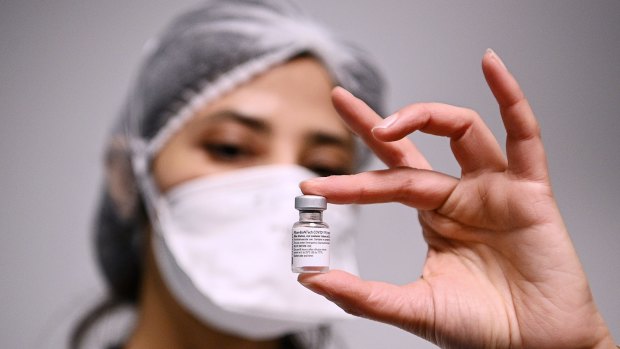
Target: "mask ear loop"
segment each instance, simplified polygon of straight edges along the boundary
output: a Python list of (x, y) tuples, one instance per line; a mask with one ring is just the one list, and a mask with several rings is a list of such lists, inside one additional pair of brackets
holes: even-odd
[(156, 208), (161, 196), (152, 176), (150, 173), (153, 157), (149, 154), (147, 141), (143, 139), (140, 124), (144, 112), (143, 99), (140, 92), (145, 90), (139, 85), (142, 84), (141, 79), (137, 79), (136, 85), (130, 95), (130, 99), (128, 103), (128, 114), (123, 125), (123, 130), (129, 147), (131, 164), (137, 188), (145, 207), (147, 215), (153, 231), (160, 231), (159, 219)]

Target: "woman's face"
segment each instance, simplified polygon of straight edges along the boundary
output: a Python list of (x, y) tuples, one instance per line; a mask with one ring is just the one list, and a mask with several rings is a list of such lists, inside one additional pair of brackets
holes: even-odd
[(319, 62), (311, 58), (299, 58), (272, 69), (211, 103), (200, 111), (178, 132), (173, 136), (156, 157), (154, 163), (154, 177), (160, 189), (164, 192), (181, 183), (195, 178), (246, 167), (273, 164), (296, 164), (307, 168), (322, 176), (350, 173), (354, 165), (354, 144), (353, 137), (339, 117), (331, 103), (330, 94), (332, 86), (331, 77)]

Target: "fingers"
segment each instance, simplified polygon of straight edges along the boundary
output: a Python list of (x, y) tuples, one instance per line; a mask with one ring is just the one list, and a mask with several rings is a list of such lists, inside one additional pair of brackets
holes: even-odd
[(521, 177), (538, 180), (547, 180), (547, 164), (538, 123), (532, 110), (516, 80), (506, 68), (503, 62), (490, 48), (483, 57), (482, 66), (486, 80), (498, 103), (507, 134), (506, 149), (509, 171)]
[(394, 202), (399, 202), (423, 210), (432, 210), (440, 208), (450, 195), (458, 183), (457, 179), (441, 173), (425, 170), (403, 167), (384, 170), (372, 171), (351, 175), (323, 177), (301, 182), (300, 187), (304, 194), (308, 194), (325, 196), (330, 203), (343, 204), (355, 203), (360, 204)]
[(419, 332), (420, 328), (428, 327), (433, 318), (432, 296), (428, 285), (422, 281), (415, 282), (406, 286), (400, 286), (379, 282), (365, 281), (351, 274), (341, 271), (333, 270), (324, 274), (300, 274), (298, 279), (301, 284), (313, 291), (324, 296), (350, 314), (391, 324), (412, 332)]
[(490, 50), (483, 57), (482, 68), (488, 83), (499, 105), (507, 135), (506, 148), (507, 162), (491, 132), (475, 112), (465, 109), (443, 104), (415, 104), (402, 110), (385, 120), (381, 119), (371, 108), (342, 88), (335, 88), (332, 93), (333, 103), (343, 119), (385, 163), (391, 168), (403, 166), (430, 169), (428, 162), (412, 143), (403, 137), (416, 130), (437, 135), (450, 137), (452, 150), (464, 173), (486, 170), (494, 171), (507, 169), (512, 173), (520, 177), (536, 180), (547, 180), (547, 164), (538, 124), (533, 113), (518, 84), (495, 53)]
[(345, 122), (351, 129), (355, 133), (359, 136), (388, 167), (406, 166), (419, 168), (430, 169), (430, 166), (424, 157), (417, 149), (413, 143), (406, 139), (401, 140), (397, 142), (386, 143), (375, 139), (370, 130), (383, 119), (378, 115), (366, 104), (341, 87), (336, 87), (332, 92), (332, 98), (334, 106)]
[(392, 141), (400, 139), (417, 130), (434, 135), (450, 137), (452, 150), (455, 157), (462, 169), (463, 173), (475, 172), (480, 170), (503, 171), (506, 167), (506, 161), (501, 149), (494, 136), (477, 113), (472, 110), (445, 104), (435, 103), (418, 103), (404, 108), (386, 119), (372, 130), (375, 137), (383, 141)]

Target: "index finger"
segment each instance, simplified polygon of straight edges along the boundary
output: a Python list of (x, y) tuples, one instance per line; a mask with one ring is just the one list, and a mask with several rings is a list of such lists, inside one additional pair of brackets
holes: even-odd
[(353, 95), (342, 87), (335, 87), (332, 92), (332, 99), (334, 106), (345, 122), (349, 126), (353, 132), (357, 134), (387, 166), (391, 168), (403, 166), (424, 169), (431, 169), (430, 165), (414, 144), (409, 139), (403, 139), (393, 142), (385, 142), (375, 139), (371, 130), (375, 126), (383, 119), (364, 102)]

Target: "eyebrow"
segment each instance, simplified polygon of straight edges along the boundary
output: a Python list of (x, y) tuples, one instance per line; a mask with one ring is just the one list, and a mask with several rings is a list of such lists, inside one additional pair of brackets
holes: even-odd
[(350, 138), (343, 138), (343, 137), (323, 132), (312, 133), (309, 137), (310, 143), (317, 145), (331, 145), (340, 147), (345, 148), (351, 148), (353, 144)]
[(235, 122), (243, 125), (257, 132), (267, 134), (271, 134), (272, 130), (269, 124), (265, 121), (261, 120), (257, 117), (248, 115), (232, 110), (223, 110), (225, 111), (220, 111), (213, 114), (209, 115), (204, 119), (203, 124), (212, 124), (229, 121)]

